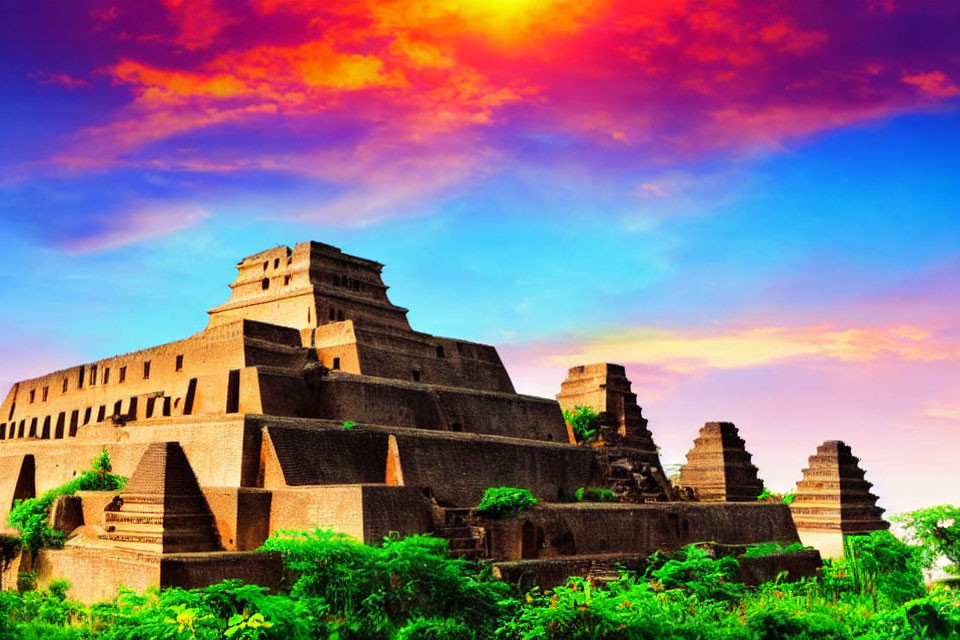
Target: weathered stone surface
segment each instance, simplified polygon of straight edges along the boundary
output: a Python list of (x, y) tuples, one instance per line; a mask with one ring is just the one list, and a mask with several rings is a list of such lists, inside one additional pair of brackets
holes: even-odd
[(683, 487), (691, 487), (697, 499), (705, 501), (755, 501), (762, 491), (763, 483), (757, 476), (758, 471), (751, 461), (751, 455), (746, 451), (744, 442), (734, 424), (727, 422), (709, 422), (704, 425), (695, 441), (694, 446), (687, 454), (687, 463), (681, 467), (678, 484)]
[(158, 553), (206, 552), (223, 550), (210, 509), (179, 442), (153, 443), (148, 447), (128, 484), (115, 500), (104, 510), (103, 521), (105, 531), (100, 538), (115, 547)]
[(875, 505), (879, 498), (870, 492), (871, 483), (865, 480), (865, 471), (859, 467), (859, 459), (852, 455), (850, 447), (841, 441), (825, 441), (809, 459), (808, 467), (803, 470), (803, 478), (797, 483), (795, 499), (790, 506), (792, 515), (798, 529), (805, 532), (843, 533), (861, 533), (888, 528), (889, 524), (882, 517), (883, 509)]

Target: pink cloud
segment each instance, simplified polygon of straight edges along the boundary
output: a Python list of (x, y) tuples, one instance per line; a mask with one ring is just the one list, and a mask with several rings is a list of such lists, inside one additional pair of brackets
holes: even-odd
[(89, 88), (93, 86), (91, 83), (83, 79), (74, 77), (64, 73), (54, 73), (43, 71), (38, 71), (28, 74), (28, 77), (35, 79), (41, 84), (52, 84), (62, 86), (70, 89), (85, 88)]
[(90, 233), (79, 233), (65, 241), (62, 246), (67, 252), (82, 253), (105, 250), (136, 243), (146, 239), (170, 234), (196, 226), (210, 214), (206, 210), (195, 205), (182, 205), (165, 203), (156, 205), (144, 204), (122, 212), (103, 217), (101, 224)]

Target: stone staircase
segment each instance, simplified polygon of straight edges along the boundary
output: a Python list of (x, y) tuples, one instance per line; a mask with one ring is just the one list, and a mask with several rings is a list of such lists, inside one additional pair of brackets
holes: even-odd
[(585, 577), (595, 583), (607, 583), (614, 582), (620, 579), (621, 575), (616, 560), (610, 559), (596, 559), (591, 562), (590, 567)]
[(434, 535), (448, 540), (448, 556), (456, 558), (460, 558), (477, 561), (487, 557), (487, 552), (483, 528), (471, 524), (473, 514), (470, 508), (442, 508), (443, 516), (442, 523), (436, 528)]

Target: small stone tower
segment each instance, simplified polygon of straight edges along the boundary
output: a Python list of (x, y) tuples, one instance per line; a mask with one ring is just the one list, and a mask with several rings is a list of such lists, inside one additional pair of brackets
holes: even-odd
[(755, 501), (762, 491), (763, 483), (758, 477), (758, 471), (751, 461), (751, 454), (746, 451), (744, 442), (733, 422), (707, 422), (700, 431), (692, 449), (687, 454), (687, 463), (682, 466), (677, 482), (680, 487), (691, 487), (696, 498), (703, 501), (738, 502)]
[(149, 445), (127, 485), (115, 501), (104, 513), (105, 532), (99, 538), (116, 547), (156, 553), (208, 552), (222, 549), (213, 516), (184, 452), (178, 442), (159, 442)]
[(598, 448), (598, 461), (609, 482), (609, 487), (619, 495), (621, 500), (640, 502), (676, 499), (675, 492), (663, 472), (657, 448), (638, 404), (636, 395), (622, 365), (607, 363), (597, 363), (571, 367), (556, 397), (563, 411), (572, 411), (578, 406), (587, 406), (599, 414), (601, 423), (606, 429), (602, 437), (603, 446)]
[(870, 492), (872, 484), (865, 480), (865, 471), (859, 467), (859, 459), (852, 455), (850, 447), (841, 441), (825, 441), (817, 450), (816, 454), (809, 458), (808, 467), (803, 470), (803, 479), (797, 483), (796, 496), (790, 507), (799, 534), (804, 544), (818, 548), (824, 557), (839, 557), (843, 555), (843, 535), (860, 533), (889, 528), (889, 524), (882, 518), (883, 509), (875, 505), (879, 498)]

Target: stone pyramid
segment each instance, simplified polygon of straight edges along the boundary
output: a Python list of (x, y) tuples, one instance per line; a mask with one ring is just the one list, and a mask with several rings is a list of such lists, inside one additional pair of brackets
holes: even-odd
[(98, 537), (114, 546), (134, 550), (158, 553), (205, 552), (223, 550), (212, 514), (183, 450), (178, 442), (161, 442), (149, 445), (125, 488), (104, 513), (105, 532)]
[(598, 363), (570, 368), (566, 379), (561, 385), (561, 391), (556, 397), (563, 410), (572, 410), (577, 406), (589, 406), (598, 412), (602, 424), (609, 429), (603, 437), (607, 444), (632, 449), (635, 456), (655, 467), (660, 468), (658, 451), (648, 427), (648, 422), (637, 403), (637, 395), (632, 392), (632, 386), (623, 366), (609, 363)]
[(751, 455), (746, 451), (744, 442), (733, 422), (707, 422), (700, 431), (692, 449), (687, 454), (687, 463), (681, 467), (677, 483), (682, 487), (691, 487), (696, 497), (703, 501), (755, 501), (762, 491), (764, 483), (758, 478), (757, 469), (751, 462)]
[(790, 508), (798, 530), (845, 533), (859, 533), (888, 528), (889, 524), (881, 518), (884, 509), (876, 506), (878, 498), (870, 492), (871, 483), (865, 480), (865, 471), (859, 467), (859, 459), (852, 455), (850, 447), (841, 441), (825, 441), (817, 450), (816, 454), (809, 458), (809, 466), (803, 470), (803, 479), (797, 483), (796, 496)]

